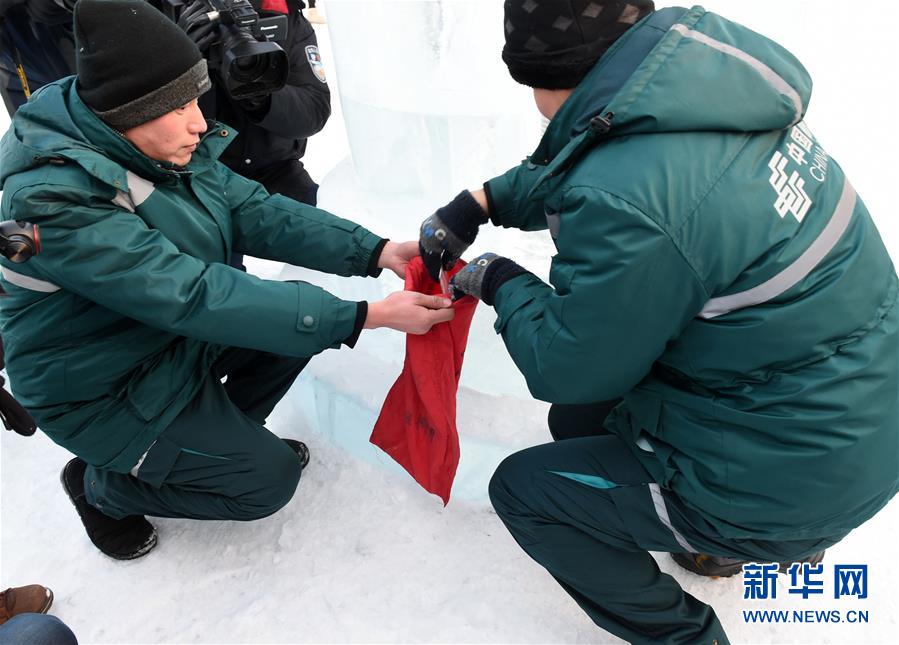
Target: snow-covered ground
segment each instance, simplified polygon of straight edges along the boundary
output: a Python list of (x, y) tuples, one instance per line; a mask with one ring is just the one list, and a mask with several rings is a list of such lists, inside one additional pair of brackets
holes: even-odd
[[(512, 394), (501, 396), (482, 387), (482, 364), (469, 351), (459, 421), (463, 439), (494, 447), (483, 463), (474, 457), (490, 451), (464, 451), (454, 498), (446, 509), (400, 471), (357, 449), (371, 427), (345, 428), (339, 435), (322, 429), (320, 417), (309, 414), (303, 403), (327, 386), (333, 401), (343, 391), (362, 407), (377, 405), (400, 368), (402, 343), (385, 333), (364, 335), (355, 351), (328, 352), (315, 359), (269, 424), (275, 433), (307, 440), (314, 455), (293, 501), (275, 516), (253, 523), (156, 520), (160, 545), (147, 557), (126, 564), (106, 559), (91, 546), (58, 482), (58, 472), (70, 455), (39, 434), (30, 439), (0, 432), (0, 587), (37, 582), (50, 586), (57, 596), (52, 611), (69, 624), (83, 643), (219, 643), (398, 642), (559, 643), (619, 642), (594, 626), (556, 583), (518, 548), (484, 499), (482, 488), (500, 452), (546, 441), (542, 404), (517, 399), (515, 374), (501, 374)], [(891, 29), (899, 17), (895, 4), (884, 0), (855, 5), (822, 2), (709, 0), (705, 6), (772, 36), (790, 48), (810, 70), (817, 84), (807, 120), (829, 153), (840, 162), (872, 212), (895, 261), (899, 264), (899, 222), (895, 189), (899, 137), (896, 133), (895, 42)], [(707, 581), (677, 570), (666, 555), (658, 555), (660, 566), (679, 580), (689, 592), (714, 606), (733, 642), (822, 643), (894, 643), (899, 641), (899, 567), (895, 548), (899, 507), (895, 502), (828, 552), (826, 572), (832, 564), (868, 564), (869, 598), (858, 601), (788, 597), (782, 576), (778, 600), (751, 604), (744, 600), (741, 580)], [(350, 218), (371, 218), (373, 214), (349, 211), (352, 169), (345, 160), (349, 150), (327, 28), (317, 28), (333, 94), (334, 114), (325, 130), (311, 140), (306, 160), (313, 177), (323, 178), (322, 205)], [(868, 610), (868, 624), (746, 624), (743, 609)], [(255, 260), (250, 269), (265, 277), (285, 277), (295, 270)], [(399, 348), (389, 374), (381, 370), (385, 347)], [(397, 237), (396, 221), (369, 226)], [(403, 74), (402, 61), (384, 60), (391, 74)], [(501, 343), (480, 350), (492, 357)], [(508, 363), (495, 362), (495, 371), (509, 370)], [(401, 29), (383, 38), (403, 38)], [(6, 127), (6, 114), (0, 114), (0, 130)], [(366, 49), (359, 57), (378, 55)]]

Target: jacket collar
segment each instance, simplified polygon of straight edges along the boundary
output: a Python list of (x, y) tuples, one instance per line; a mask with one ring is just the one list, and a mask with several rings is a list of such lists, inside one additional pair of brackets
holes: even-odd
[(603, 116), (606, 109), (637, 69), (674, 23), (683, 16), (686, 10), (678, 7), (671, 7), (649, 14), (617, 40), (577, 87), (551, 121), (540, 143), (530, 159), (537, 165), (547, 165), (575, 139), (587, 133), (592, 119)]
[(545, 171), (529, 193), (534, 197), (542, 185), (547, 190), (549, 179), (561, 176), (602, 139), (640, 134), (684, 132), (722, 132), (745, 133), (778, 131), (790, 127), (802, 119), (811, 96), (812, 80), (800, 62), (782, 46), (742, 26), (695, 6), (689, 10), (671, 8), (652, 13), (626, 33), (606, 54), (570, 96), (551, 123), (530, 162), (545, 166)]

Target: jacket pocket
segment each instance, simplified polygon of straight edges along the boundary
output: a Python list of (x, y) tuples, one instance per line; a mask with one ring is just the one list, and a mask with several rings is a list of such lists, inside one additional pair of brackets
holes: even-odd
[(192, 470), (198, 472), (212, 465), (220, 466), (232, 462), (230, 458), (185, 448), (170, 439), (163, 433), (157, 439), (147, 452), (137, 471), (137, 478), (155, 488), (160, 488), (178, 463), (178, 470)]
[(173, 381), (174, 371), (165, 369), (166, 361), (157, 356), (139, 370), (130, 380), (125, 389), (125, 394), (128, 405), (140, 419), (147, 422), (155, 420), (171, 403), (180, 389), (181, 384)]

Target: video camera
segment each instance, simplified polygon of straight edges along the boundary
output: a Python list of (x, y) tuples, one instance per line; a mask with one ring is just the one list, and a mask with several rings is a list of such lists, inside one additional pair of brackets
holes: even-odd
[(181, 19), (186, 8), (194, 3), (189, 0), (162, 0), (163, 13), (189, 33), (192, 28), (209, 29), (211, 42), (207, 58), (209, 67), (217, 72), (228, 94), (235, 99), (247, 99), (265, 96), (283, 87), (286, 82), (289, 69), (289, 61), (286, 53), (275, 41), (283, 41), (287, 34), (287, 16), (260, 17), (248, 0), (201, 0), (205, 10), (190, 16), (189, 25)]

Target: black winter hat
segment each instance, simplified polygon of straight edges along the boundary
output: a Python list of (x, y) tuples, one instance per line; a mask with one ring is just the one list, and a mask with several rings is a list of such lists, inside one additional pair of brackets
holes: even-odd
[(505, 45), (501, 55), (515, 81), (531, 87), (546, 89), (569, 89), (578, 85), (600, 58), (625, 31), (654, 10), (653, 0), (505, 0)]
[(181, 29), (145, 0), (78, 0), (74, 14), (74, 31), (76, 39), (76, 62), (79, 96), (103, 120), (114, 129), (123, 131), (154, 119), (195, 99), (211, 87), (206, 62), (195, 44)]

